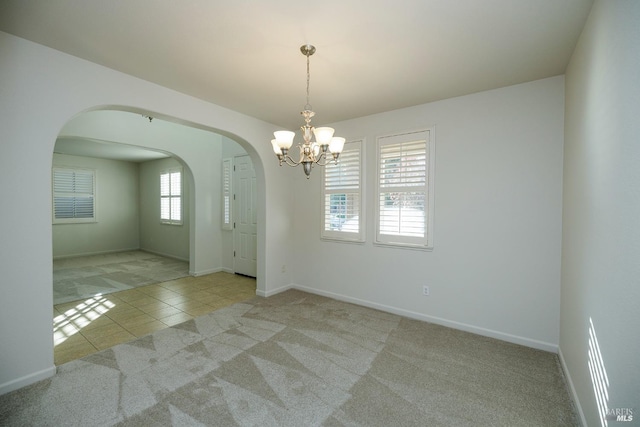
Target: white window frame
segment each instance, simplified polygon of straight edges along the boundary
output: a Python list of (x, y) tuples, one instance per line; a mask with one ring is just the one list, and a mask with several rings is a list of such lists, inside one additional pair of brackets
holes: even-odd
[(224, 158), (222, 164), (222, 230), (233, 230), (233, 185), (232, 187), (233, 181), (232, 177), (233, 175), (233, 158)]
[[(91, 223), (96, 222), (96, 171), (92, 169), (69, 167), (54, 167), (52, 170), (52, 214), (53, 224)], [(71, 217), (56, 217), (56, 200), (59, 198), (69, 198), (73, 199), (71, 209), (73, 212)], [(76, 185), (76, 174), (91, 175), (92, 184), (90, 192), (84, 191), (79, 191)], [(76, 199), (91, 199), (91, 216), (77, 216), (77, 208)], [(68, 188), (69, 191), (62, 191), (63, 189), (56, 186), (56, 175), (60, 173), (71, 174), (72, 188)]]
[[(160, 183), (160, 194), (159, 201), (160, 207), (159, 211), (160, 215), (160, 221), (162, 224), (173, 225), (183, 225), (184, 200), (183, 196), (184, 192), (184, 175), (181, 167), (173, 168), (162, 170), (159, 175)], [(175, 189), (171, 182), (171, 176), (176, 173), (180, 173), (180, 179), (179, 194), (174, 193)], [(179, 207), (179, 218), (174, 218), (171, 206), (173, 199), (179, 199), (180, 206)], [(169, 190), (168, 194), (163, 194), (163, 178), (165, 175), (169, 175)], [(163, 200), (169, 199), (169, 217), (163, 217)]]
[[(346, 142), (342, 153), (338, 161), (338, 166), (331, 162), (324, 168), (321, 181), (321, 238), (327, 240), (331, 240), (347, 242), (355, 242), (360, 243), (365, 241), (365, 227), (363, 183), (364, 169), (364, 139), (360, 139)], [(331, 212), (326, 211), (331, 209), (330, 205), (327, 205), (327, 197), (333, 194), (346, 194), (350, 195), (356, 199), (356, 203), (355, 208), (358, 212), (358, 222), (357, 231), (331, 229)], [(358, 169), (357, 174), (357, 185), (353, 183), (354, 176), (347, 177), (351, 182), (342, 187), (338, 184), (333, 186), (335, 188), (327, 188), (327, 178), (333, 173), (352, 160), (352, 155), (357, 152)]]
[[(378, 245), (427, 250), (433, 250), (434, 193), (435, 159), (435, 127), (425, 129), (405, 132), (377, 137), (377, 169), (375, 209), (376, 213), (375, 235), (374, 244)], [(381, 199), (383, 195), (390, 192), (400, 193), (404, 192), (419, 193), (424, 192), (424, 230), (423, 235), (419, 236), (401, 232), (393, 233), (381, 231), (382, 215)], [(413, 178), (405, 172), (398, 185), (386, 184), (381, 183), (382, 164), (383, 160), (382, 149), (419, 141), (425, 141), (425, 164), (424, 183), (419, 183), (420, 179)], [(398, 209), (398, 216), (402, 215), (402, 208)]]

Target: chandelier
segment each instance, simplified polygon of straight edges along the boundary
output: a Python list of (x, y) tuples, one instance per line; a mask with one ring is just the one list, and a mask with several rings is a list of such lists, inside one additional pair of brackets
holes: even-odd
[[(307, 178), (309, 178), (313, 165), (325, 166), (332, 160), (337, 164), (338, 158), (344, 147), (345, 138), (337, 137), (333, 137), (334, 129), (329, 127), (320, 127), (316, 128), (311, 125), (311, 118), (315, 115), (309, 102), (309, 84), (310, 80), (309, 61), (309, 57), (315, 53), (316, 49), (314, 46), (308, 44), (301, 46), (300, 50), (307, 58), (307, 71), (306, 104), (302, 113), (305, 123), (301, 128), (304, 142), (298, 144), (299, 152), (299, 161), (294, 160), (289, 154), (289, 150), (293, 144), (295, 132), (283, 130), (274, 132), (275, 139), (271, 141), (274, 152), (278, 158), (280, 166), (284, 163), (290, 166), (294, 167), (302, 164), (304, 172)], [(312, 133), (316, 140), (312, 142)]]

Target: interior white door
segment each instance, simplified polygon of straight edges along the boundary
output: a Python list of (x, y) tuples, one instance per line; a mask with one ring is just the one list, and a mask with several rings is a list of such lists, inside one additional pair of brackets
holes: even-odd
[(234, 157), (233, 185), (234, 197), (234, 227), (233, 231), (234, 239), (234, 272), (256, 278), (257, 270), (257, 211), (256, 178), (254, 169), (249, 155)]

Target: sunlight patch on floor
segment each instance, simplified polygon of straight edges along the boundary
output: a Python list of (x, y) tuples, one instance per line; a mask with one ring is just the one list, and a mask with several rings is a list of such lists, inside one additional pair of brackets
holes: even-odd
[(115, 306), (115, 304), (107, 299), (101, 294), (97, 295), (82, 302), (62, 314), (57, 316), (53, 319), (54, 347), (64, 342), (71, 336), (75, 334)]

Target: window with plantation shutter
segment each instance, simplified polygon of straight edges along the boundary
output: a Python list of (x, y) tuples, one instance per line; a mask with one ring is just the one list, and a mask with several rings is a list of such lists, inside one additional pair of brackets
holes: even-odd
[(378, 170), (376, 243), (380, 244), (432, 249), (433, 190), (434, 148), (430, 130), (416, 132), (382, 137), (378, 138)]
[(95, 171), (84, 169), (53, 168), (53, 223), (68, 223), (95, 222)]
[(172, 169), (161, 172), (160, 176), (160, 215), (162, 223), (178, 225), (182, 224), (182, 173), (181, 169)]
[(222, 210), (223, 208), (222, 217), (223, 219), (222, 228), (226, 230), (232, 230), (232, 180), (232, 159), (228, 158), (223, 160), (222, 175)]
[(352, 141), (345, 144), (343, 151), (340, 155), (338, 164), (331, 162), (325, 167), (322, 182), (323, 193), (322, 200), (322, 238), (351, 241), (364, 241), (362, 210), (362, 170), (361, 166), (362, 150), (362, 141)]

